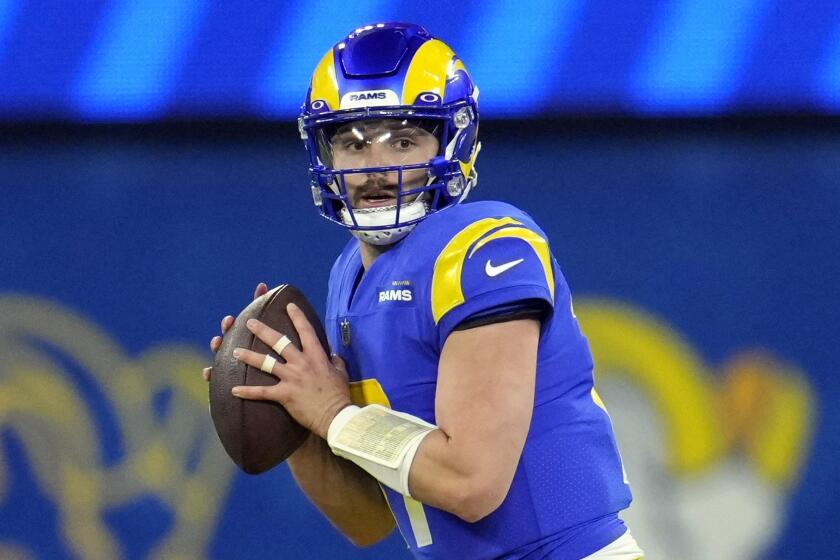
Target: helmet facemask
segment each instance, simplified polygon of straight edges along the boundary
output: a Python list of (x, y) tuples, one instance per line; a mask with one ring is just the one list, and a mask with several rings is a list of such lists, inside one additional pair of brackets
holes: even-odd
[(310, 127), (306, 132), (308, 146), (318, 159), (312, 168), (313, 196), (324, 216), (349, 228), (357, 238), (372, 244), (385, 245), (398, 241), (429, 213), (442, 207), (468, 191), (457, 164), (451, 161), (454, 142), (450, 138), (448, 122), (441, 118), (409, 118), (378, 115), (372, 118), (349, 119), (342, 122)]

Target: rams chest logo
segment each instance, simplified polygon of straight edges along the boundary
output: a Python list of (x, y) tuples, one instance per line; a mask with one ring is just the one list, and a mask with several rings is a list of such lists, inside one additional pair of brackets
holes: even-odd
[(380, 287), (378, 291), (378, 303), (389, 302), (410, 302), (414, 301), (413, 288), (410, 281), (406, 280), (401, 280), (399, 281), (392, 281), (390, 286)]
[(413, 294), (411, 289), (385, 289), (379, 291), (379, 295), (378, 302), (395, 301), (400, 301), (409, 302), (413, 300)]

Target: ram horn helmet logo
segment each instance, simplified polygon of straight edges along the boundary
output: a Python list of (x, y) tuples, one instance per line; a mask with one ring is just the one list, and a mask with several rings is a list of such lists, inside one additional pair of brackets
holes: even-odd
[(399, 105), (399, 99), (396, 93), (392, 90), (368, 90), (348, 93), (343, 95), (340, 104), (340, 109), (344, 109), (374, 106), (386, 106)]

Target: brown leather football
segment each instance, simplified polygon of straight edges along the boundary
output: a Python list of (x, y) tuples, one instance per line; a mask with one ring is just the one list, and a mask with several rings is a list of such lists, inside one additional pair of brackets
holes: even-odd
[(282, 462), (302, 444), (310, 432), (297, 423), (280, 404), (274, 402), (240, 399), (231, 394), (232, 387), (240, 385), (272, 385), (278, 382), (277, 377), (265, 373), (234, 358), (232, 352), (237, 347), (248, 348), (261, 354), (274, 353), (271, 348), (253, 335), (244, 325), (248, 319), (255, 318), (290, 338), (297, 348), (301, 348), (300, 339), (286, 311), (286, 305), (292, 302), (299, 306), (313, 326), (324, 350), (329, 356), (329, 346), (323, 326), (315, 311), (302, 292), (293, 286), (286, 284), (277, 287), (256, 299), (242, 311), (224, 336), (213, 366), (209, 387), (211, 415), (218, 435), (226, 451), (237, 465), (246, 473), (257, 474), (267, 471)]

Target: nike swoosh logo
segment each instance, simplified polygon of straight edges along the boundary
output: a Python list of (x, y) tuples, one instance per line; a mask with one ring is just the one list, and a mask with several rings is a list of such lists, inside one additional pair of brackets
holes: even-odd
[(490, 277), (494, 277), (499, 275), (523, 262), (524, 258), (519, 259), (495, 266), (492, 265), (489, 259), (486, 263), (485, 268), (486, 274)]

